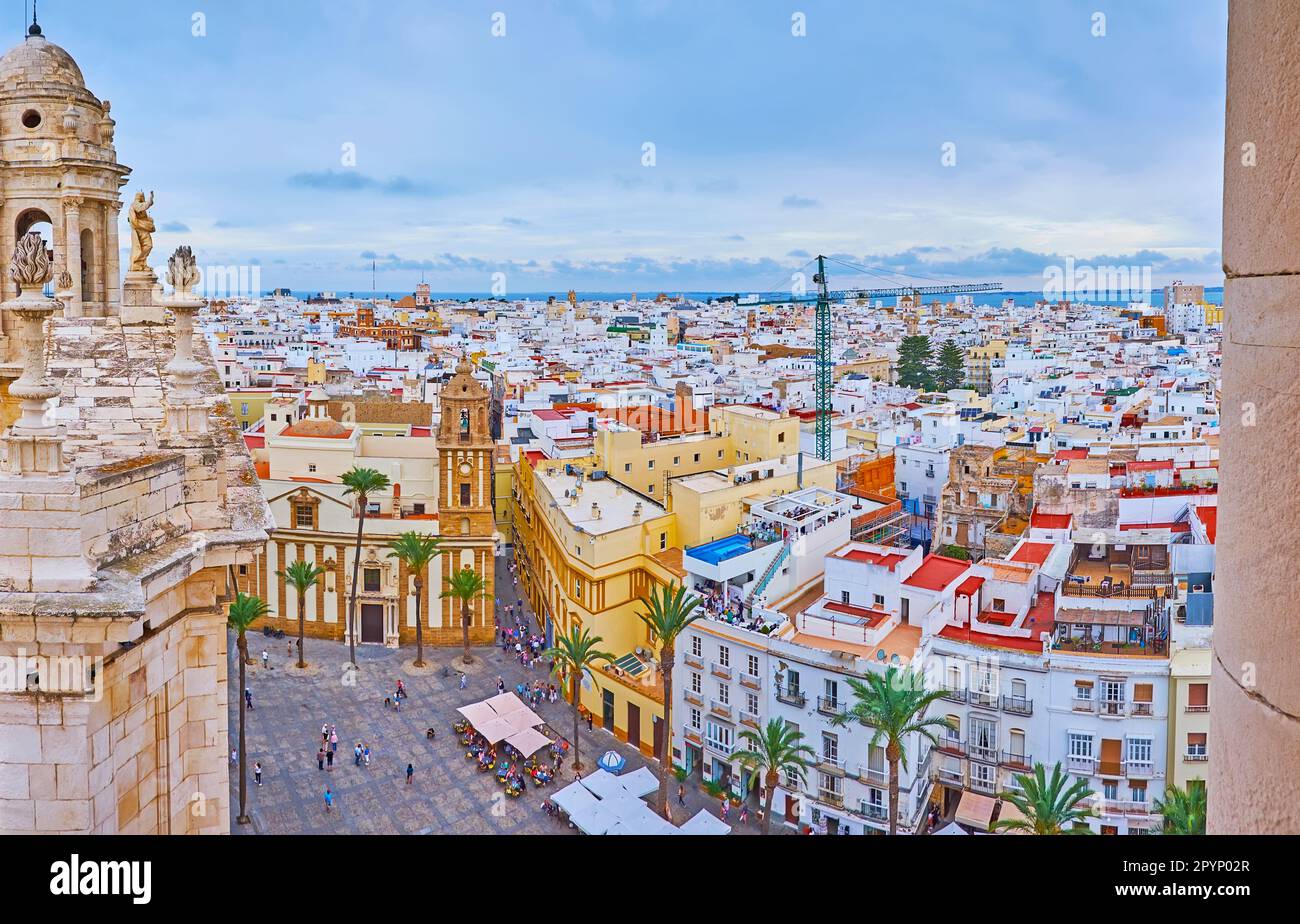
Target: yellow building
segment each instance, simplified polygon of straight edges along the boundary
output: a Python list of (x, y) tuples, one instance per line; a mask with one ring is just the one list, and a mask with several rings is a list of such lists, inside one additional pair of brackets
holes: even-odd
[(1208, 735), (1210, 728), (1208, 693), (1211, 671), (1211, 649), (1207, 647), (1176, 649), (1171, 658), (1169, 690), (1168, 726), (1167, 783), (1186, 789), (1191, 782), (1207, 780), (1209, 773)]
[(256, 423), (263, 418), (267, 402), (273, 397), (273, 391), (269, 388), (230, 389), (227, 393), (231, 403), (232, 410), (241, 430), (248, 430)]
[(797, 418), (770, 410), (743, 405), (713, 407), (710, 412), (710, 431), (647, 441), (639, 429), (611, 423), (596, 432), (595, 450), (608, 476), (653, 499), (662, 500), (665, 496), (667, 480), (673, 477), (710, 471), (731, 466), (797, 454), (799, 442), (799, 422)]
[(309, 357), (307, 361), (306, 382), (309, 385), (323, 385), (326, 383), (327, 373), (325, 363)]
[(1007, 344), (1005, 340), (991, 340), (982, 345), (968, 348), (966, 352), (966, 361), (969, 383), (982, 394), (987, 394), (995, 383), (993, 379), (993, 362), (1006, 359)]
[(682, 580), (674, 516), (608, 477), (592, 478), (590, 461), (584, 466), (553, 460), (540, 461), (534, 469), (525, 458), (516, 463), (516, 502), (513, 527), (515, 557), (520, 566), (521, 590), (547, 628), (548, 640), (579, 626), (602, 638), (599, 647), (615, 656), (618, 666), (597, 673), (598, 685), (584, 680), (580, 703), (595, 717), (593, 721), (651, 757), (663, 754), (663, 687), (648, 629), (640, 618), (642, 598), (657, 586)]

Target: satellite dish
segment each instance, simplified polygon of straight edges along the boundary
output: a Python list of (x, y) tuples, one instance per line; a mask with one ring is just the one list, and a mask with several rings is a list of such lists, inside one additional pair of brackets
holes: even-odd
[(882, 649), (877, 649), (876, 656), (877, 660), (882, 662), (886, 660), (886, 652)]

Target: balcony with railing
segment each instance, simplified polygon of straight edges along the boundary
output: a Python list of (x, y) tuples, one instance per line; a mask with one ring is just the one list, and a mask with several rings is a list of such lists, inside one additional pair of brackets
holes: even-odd
[(1129, 709), (1130, 715), (1138, 717), (1152, 717), (1154, 714), (1153, 704), (1150, 702), (1131, 702)]
[(686, 702), (690, 703), (697, 706), (703, 706), (704, 701), (701, 693), (689, 689), (689, 688), (683, 691), (683, 696)]
[(1208, 760), (1208, 754), (1204, 746), (1189, 748), (1184, 754), (1184, 760), (1187, 762), (1202, 762)]
[(733, 712), (731, 704), (715, 699), (710, 699), (710, 712), (716, 715), (729, 720), (733, 718)]
[(1137, 760), (1131, 759), (1125, 761), (1123, 767), (1125, 776), (1131, 779), (1149, 779), (1154, 777), (1154, 762), (1151, 760)]
[(860, 781), (874, 785), (887, 785), (889, 777), (888, 770), (886, 767), (873, 768), (865, 765), (859, 765), (856, 769), (856, 775)]
[(716, 661), (710, 661), (710, 671), (714, 676), (722, 679), (731, 680), (733, 675), (732, 668), (728, 665), (723, 665)]
[(887, 804), (879, 804), (865, 801), (861, 803), (860, 814), (871, 820), (881, 822), (887, 822), (889, 817)]
[(688, 652), (683, 655), (683, 661), (688, 666), (701, 671), (704, 667), (704, 662), (703, 658), (694, 654)]
[(1066, 767), (1069, 771), (1086, 775), (1092, 775), (1096, 768), (1096, 758), (1092, 756), (1070, 755), (1067, 758)]
[(1033, 756), (1017, 752), (1003, 751), (999, 762), (1005, 767), (1017, 771), (1027, 771), (1033, 768)]
[(1019, 715), (1028, 716), (1032, 715), (1033, 711), (1033, 699), (1004, 695), (1001, 698), (1001, 704), (1003, 711)]
[(1122, 700), (1104, 700), (1098, 703), (1098, 714), (1104, 718), (1123, 718), (1127, 713), (1127, 704)]
[(962, 688), (944, 685), (938, 688), (943, 698), (956, 702), (966, 702), (966, 690)]
[(777, 687), (775, 695), (777, 700), (786, 704), (801, 707), (806, 704), (806, 694), (798, 688), (782, 685)]
[(828, 789), (819, 789), (817, 797), (818, 801), (834, 806), (839, 807), (843, 807), (843, 796), (842, 792)]
[(741, 724), (745, 724), (757, 730), (760, 726), (760, 720), (758, 715), (741, 709), (739, 712), (739, 720)]
[(818, 756), (817, 762), (820, 769), (831, 772), (837, 773), (842, 775), (845, 771), (845, 762), (834, 755), (824, 753)]
[(706, 736), (705, 743), (709, 748), (723, 755), (729, 756), (734, 749), (733, 743), (725, 743)]
[(838, 715), (842, 709), (844, 704), (835, 697), (819, 696), (817, 700), (817, 711), (825, 715)]
[(762, 681), (760, 676), (745, 673), (739, 674), (739, 681), (741, 685), (754, 690), (761, 690), (762, 686)]
[(997, 694), (988, 692), (972, 690), (968, 692), (968, 701), (970, 704), (986, 708), (996, 708), (998, 704), (998, 698)]
[(974, 759), (994, 763), (998, 760), (999, 755), (999, 751), (996, 744), (990, 744), (976, 743), (972, 741), (968, 746), (969, 751), (969, 756)]
[(998, 790), (996, 776), (982, 776), (975, 773), (971, 773), (968, 786), (972, 791), (990, 794), (995, 794)]
[(947, 753), (965, 755), (966, 751), (966, 744), (959, 736), (949, 735), (938, 735), (938, 741), (937, 748)]
[(1073, 712), (1090, 713), (1096, 712), (1096, 701), (1090, 698), (1082, 698), (1076, 697), (1071, 702), (1071, 708)]

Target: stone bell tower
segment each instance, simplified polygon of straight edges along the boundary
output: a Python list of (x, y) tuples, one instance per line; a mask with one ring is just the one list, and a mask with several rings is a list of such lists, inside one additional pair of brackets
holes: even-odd
[[(54, 283), (67, 316), (116, 316), (120, 305), (118, 218), (122, 204), (119, 193), (131, 169), (117, 163), (114, 142), (115, 125), (108, 100), (101, 100), (88, 90), (79, 66), (67, 51), (45, 38), (34, 17), (25, 40), (0, 57), (0, 254), (12, 254), (17, 240), (34, 227), (48, 223), (52, 232), (51, 248), (55, 258)], [(5, 277), (0, 280), (0, 296), (9, 300), (18, 294), (15, 284)], [(10, 334), (10, 318), (3, 319), (4, 334)]]
[[(484, 598), (472, 605), (470, 637), (475, 644), (490, 643), (495, 628), (491, 602), (494, 598), (495, 517), (493, 503), (493, 458), (495, 446), (489, 426), (490, 393), (474, 378), (470, 362), (463, 357), (454, 373), (443, 386), (440, 394), (441, 414), (437, 435), (438, 455), (438, 511), (439, 529), (446, 560), (443, 576), (468, 566), (482, 576), (487, 585)], [(456, 643), (460, 638), (458, 603), (443, 599), (442, 625), (448, 631), (435, 633), (439, 643)]]

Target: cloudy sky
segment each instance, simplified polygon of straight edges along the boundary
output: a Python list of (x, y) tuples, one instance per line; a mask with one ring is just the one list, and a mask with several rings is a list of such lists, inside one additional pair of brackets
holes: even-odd
[[(423, 273), (436, 291), (483, 292), (501, 272), (509, 292), (779, 289), (810, 255), (823, 251), (891, 272), (1038, 287), (1044, 266), (1064, 261), (1151, 266), (1157, 285), (1171, 278), (1219, 283), (1226, 10), (1223, 0), (1171, 0), (997, 3), (841, 0), (456, 0), (161, 0), (124, 4), (85, 0), (40, 0), (44, 33), (78, 58), (92, 91), (113, 101), (119, 158), (134, 169), (130, 187), (156, 190), (157, 254), (191, 242), (205, 264), (260, 264), (264, 288), (369, 290), (371, 260), (378, 264), (380, 290), (410, 291)], [(831, 280), (851, 287), (867, 280), (844, 274)], [(504, 36), (493, 36), (494, 14), (504, 14)], [(8, 0), (18, 38), (20, 0)]]

